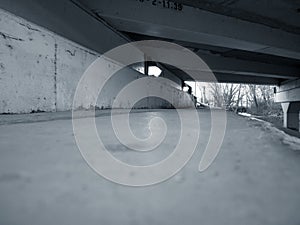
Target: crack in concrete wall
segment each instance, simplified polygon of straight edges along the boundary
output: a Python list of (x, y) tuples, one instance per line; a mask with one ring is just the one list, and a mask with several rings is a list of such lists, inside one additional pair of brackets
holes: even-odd
[(18, 41), (24, 41), (24, 39), (12, 36), (12, 35), (7, 34), (3, 32), (0, 32), (0, 35), (5, 39), (10, 39)]
[(54, 49), (54, 87), (55, 103), (54, 101), (55, 107), (55, 111), (57, 111), (57, 50), (58, 46), (55, 40)]
[(32, 31), (33, 31), (41, 32), (42, 31), (36, 28), (33, 28), (30, 24), (18, 23), (21, 25)]
[(64, 51), (68, 52), (71, 56), (75, 56), (76, 50), (73, 50), (73, 52), (67, 49), (67, 50)]

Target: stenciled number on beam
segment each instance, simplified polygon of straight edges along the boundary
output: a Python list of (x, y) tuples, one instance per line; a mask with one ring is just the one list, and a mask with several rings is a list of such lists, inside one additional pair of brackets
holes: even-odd
[(153, 6), (160, 6), (167, 9), (170, 9), (178, 11), (182, 11), (183, 9), (183, 5), (180, 3), (174, 2), (167, 0), (136, 0), (142, 3), (150, 2)]

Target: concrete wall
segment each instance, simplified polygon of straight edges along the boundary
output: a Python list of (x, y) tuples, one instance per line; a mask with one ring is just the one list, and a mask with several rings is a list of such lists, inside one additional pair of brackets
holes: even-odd
[[(34, 24), (0, 9), (0, 113), (27, 113), (37, 111), (61, 111), (70, 110), (72, 105), (74, 92), (78, 82), (86, 68), (99, 56), (96, 52), (90, 50)], [(123, 86), (137, 78), (145, 76), (129, 68), (123, 70), (113, 78), (110, 82), (109, 88), (104, 89), (99, 98), (97, 105), (100, 108), (110, 108), (114, 97)], [(166, 88), (170, 88), (170, 92), (177, 101), (176, 105), (186, 107), (185, 99), (191, 97), (177, 89), (166, 84), (164, 84)], [(168, 105), (162, 102), (152, 100), (146, 100), (139, 103), (138, 107), (147, 108), (159, 107)], [(126, 107), (126, 103), (119, 106)], [(88, 101), (86, 107), (90, 106)]]
[(0, 96), (1, 94), (0, 109), (0, 113), (21, 113), (30, 112), (34, 110), (55, 111), (55, 51), (56, 39), (54, 34), (45, 31), (40, 28), (1, 10), (0, 13), (0, 71)]
[(174, 82), (174, 83), (171, 83), (174, 84), (175, 83), (177, 85), (173, 86), (178, 89), (182, 89), (182, 85), (183, 81), (178, 77), (173, 74), (169, 71), (167, 70), (165, 70), (163, 71), (161, 76)]
[(81, 8), (81, 6), (77, 5), (78, 1), (62, 0), (17, 0), (0, 0), (0, 8), (40, 26), (72, 41), (100, 53), (103, 53), (111, 49), (127, 42), (127, 38), (110, 26), (99, 21), (99, 19), (92, 16)]

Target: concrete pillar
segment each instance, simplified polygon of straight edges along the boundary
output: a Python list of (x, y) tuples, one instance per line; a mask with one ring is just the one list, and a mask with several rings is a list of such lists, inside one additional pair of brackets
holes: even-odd
[(145, 61), (144, 64), (144, 73), (145, 75), (149, 75), (149, 65), (148, 61)]
[(300, 131), (299, 119), (300, 115), (299, 116), (300, 106), (300, 79), (295, 79), (297, 80), (292, 80), (286, 81), (280, 84), (276, 89), (275, 101), (281, 103), (284, 115), (284, 127), (299, 131)]
[(284, 127), (299, 131), (300, 131), (299, 119), (300, 115), (299, 113), (300, 109), (300, 101), (298, 102), (287, 102), (281, 103), (283, 111)]
[(149, 60), (147, 56), (145, 54), (144, 57), (144, 73), (145, 75), (149, 75), (149, 61), (147, 60)]

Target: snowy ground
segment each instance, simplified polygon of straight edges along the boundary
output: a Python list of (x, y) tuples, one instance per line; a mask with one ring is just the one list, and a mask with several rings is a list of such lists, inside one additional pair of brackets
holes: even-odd
[(300, 138), (290, 135), (276, 127), (275, 126), (275, 125), (269, 122), (255, 117), (248, 113), (238, 113), (239, 115), (247, 117), (251, 119), (252, 120), (258, 121), (262, 128), (272, 134), (274, 138), (276, 138), (282, 141), (283, 144), (289, 145), (290, 148), (294, 150), (300, 150)]
[[(134, 188), (122, 186), (112, 183), (95, 174), (81, 157), (74, 140), (71, 121), (66, 115), (55, 121), (55, 115), (51, 115), (52, 120), (32, 123), (24, 115), (20, 117), (17, 124), (10, 124), (8, 117), (0, 128), (0, 224), (73, 224), (187, 224), (212, 224), (249, 224), (253, 225), (300, 224), (300, 205), (300, 151), (293, 151), (300, 145), (295, 142), (294, 147), (286, 142), (288, 137), (260, 121), (251, 120), (229, 112), (226, 135), (220, 154), (208, 170), (202, 173), (198, 172), (198, 165), (209, 136), (210, 122), (210, 114), (208, 110), (198, 110), (201, 123), (201, 138), (194, 156), (184, 169), (172, 178), (160, 184), (142, 188)], [(165, 118), (169, 127), (169, 138), (161, 149), (142, 156), (129, 154), (126, 148), (116, 142), (111, 131), (109, 117), (105, 114), (96, 118), (99, 132), (106, 137), (106, 144), (114, 155), (125, 161), (130, 161), (148, 157), (149, 161), (162, 159), (171, 152), (178, 133), (178, 117), (174, 110), (162, 110), (155, 112), (141, 112), (130, 115), (138, 134), (145, 134), (144, 123), (155, 114)]]

